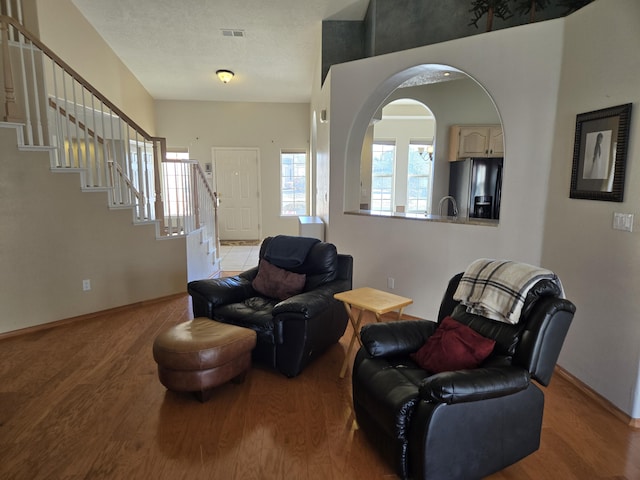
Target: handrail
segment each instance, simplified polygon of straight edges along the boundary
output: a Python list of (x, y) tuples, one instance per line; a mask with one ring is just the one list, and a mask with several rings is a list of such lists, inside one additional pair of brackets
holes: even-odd
[[(220, 252), (220, 242), (218, 226), (218, 200), (217, 193), (212, 190), (204, 172), (199, 162), (195, 162), (194, 169), (195, 167), (195, 172), (196, 180), (194, 180), (194, 185), (201, 185), (203, 186), (209, 201), (208, 205), (213, 205), (213, 230), (216, 252)], [(199, 201), (199, 195), (198, 191), (193, 192), (196, 205), (198, 228), (201, 227), (202, 216), (200, 210), (201, 203)], [(206, 219), (204, 223), (206, 226)]]
[(168, 163), (187, 164), (192, 165), (195, 169), (197, 176), (204, 182), (204, 187), (212, 201), (216, 200), (217, 196), (210, 186), (206, 178), (205, 173), (200, 164), (197, 160), (183, 160), (165, 159), (163, 163)]
[[(104, 95), (94, 87), (83, 77), (30, 32), (15, 19), (4, 15), (0, 15), (0, 24), (10, 24), (35, 46), (43, 52), (59, 66), (74, 78), (87, 90), (127, 123), (140, 133), (147, 140), (151, 141), (157, 138), (149, 134), (133, 120), (121, 110)], [(8, 32), (7, 34), (7, 42), (3, 41), (3, 49), (8, 47)]]
[[(211, 205), (213, 205), (213, 234), (215, 235), (214, 239), (216, 248), (216, 252), (220, 252), (220, 235), (218, 235), (218, 194), (212, 190), (202, 167), (199, 162), (195, 162), (196, 175), (200, 181), (199, 183), (194, 182), (195, 185), (203, 184)], [(202, 221), (200, 213), (199, 203), (198, 206), (198, 222)]]
[[(103, 138), (96, 134), (92, 129), (88, 128), (81, 122), (77, 122), (80, 129), (87, 132), (90, 136), (95, 138), (98, 143), (103, 144), (105, 143)], [(60, 112), (63, 117), (67, 117), (67, 113), (65, 109), (59, 106), (51, 99), (49, 99), (49, 105), (56, 110)], [(69, 114), (68, 117), (72, 123), (76, 124), (76, 119), (73, 115)]]
[(207, 180), (203, 170), (197, 161), (195, 164), (195, 175), (200, 179), (200, 183), (203, 185), (206, 192), (209, 198), (213, 203), (217, 205), (217, 197), (215, 193), (211, 189), (208, 181)]
[(115, 168), (116, 172), (121, 176), (127, 185), (132, 191), (137, 198), (141, 201), (143, 201), (144, 197), (136, 188), (131, 182), (126, 175), (122, 169), (119, 164), (116, 163), (112, 160), (108, 160), (108, 164), (113, 168)]

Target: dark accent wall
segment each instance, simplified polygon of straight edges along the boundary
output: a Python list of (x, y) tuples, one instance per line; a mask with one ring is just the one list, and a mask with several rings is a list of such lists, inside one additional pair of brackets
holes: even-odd
[(365, 58), (365, 25), (363, 21), (323, 21), (322, 28), (322, 81), (323, 83), (331, 65), (350, 61)]
[[(364, 21), (323, 21), (322, 56), (322, 82), (333, 64), (394, 52), (482, 33), (486, 31), (486, 15), (478, 21), (478, 28), (471, 24), (473, 17), (470, 11), (472, 0), (371, 0)], [(530, 20), (529, 14), (518, 14), (511, 2), (513, 16), (506, 20), (494, 18), (492, 31), (527, 24)], [(535, 21), (544, 21), (564, 16), (567, 12), (566, 8), (557, 5), (557, 1), (552, 1), (552, 5), (537, 13)]]

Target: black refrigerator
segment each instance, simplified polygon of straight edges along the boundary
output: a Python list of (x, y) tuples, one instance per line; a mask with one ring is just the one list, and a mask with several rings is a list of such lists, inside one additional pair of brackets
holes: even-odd
[[(503, 158), (470, 158), (449, 163), (450, 164), (449, 195), (453, 196), (458, 204), (459, 216), (474, 218), (499, 219), (501, 197), (502, 179)], [(449, 201), (449, 215), (453, 214), (451, 205)]]

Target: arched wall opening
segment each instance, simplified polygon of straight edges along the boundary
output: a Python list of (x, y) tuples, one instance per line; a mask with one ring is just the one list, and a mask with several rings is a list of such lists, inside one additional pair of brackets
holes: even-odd
[(354, 119), (348, 137), (345, 167), (344, 202), (344, 212), (376, 215), (376, 212), (363, 207), (369, 206), (365, 200), (369, 194), (363, 179), (368, 174), (363, 167), (363, 153), (368, 151), (367, 145), (373, 141), (372, 127), (384, 107), (401, 98), (407, 98), (427, 106), (437, 120), (432, 142), (434, 147), (432, 171), (432, 184), (430, 208), (424, 210), (427, 215), (409, 214), (406, 207), (390, 213), (395, 216), (407, 216), (411, 218), (435, 219), (432, 214), (439, 214), (434, 208), (442, 197), (449, 195), (450, 155), (450, 130), (453, 125), (502, 125), (501, 118), (494, 102), (482, 85), (466, 73), (452, 66), (437, 64), (424, 64), (408, 68), (391, 76), (377, 86), (366, 100)]

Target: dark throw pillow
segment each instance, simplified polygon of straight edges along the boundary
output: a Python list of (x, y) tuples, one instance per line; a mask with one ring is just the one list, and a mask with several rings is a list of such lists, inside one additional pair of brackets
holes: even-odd
[(261, 258), (259, 265), (258, 273), (252, 283), (253, 288), (264, 296), (281, 300), (291, 297), (302, 292), (304, 288), (307, 275), (294, 273), (275, 266)]
[(475, 368), (487, 358), (491, 353), (495, 344), (494, 340), (484, 337), (469, 327), (456, 321), (450, 317), (446, 317), (421, 348), (410, 356), (420, 367), (434, 374), (446, 371)]

